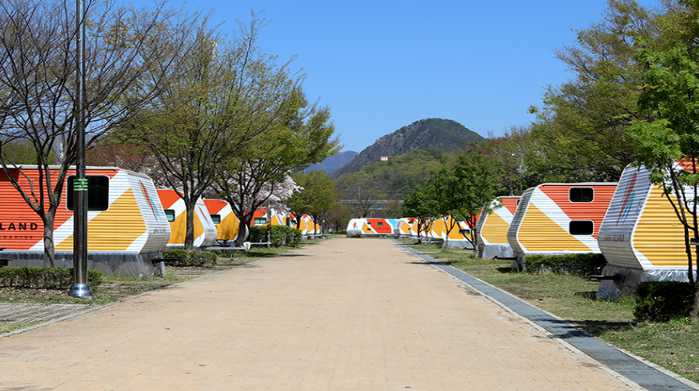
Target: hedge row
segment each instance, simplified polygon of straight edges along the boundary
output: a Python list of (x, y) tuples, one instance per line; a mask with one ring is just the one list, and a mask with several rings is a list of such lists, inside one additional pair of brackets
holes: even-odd
[[(73, 281), (73, 273), (71, 268), (63, 268), (55, 267), (51, 268), (37, 267), (2, 267), (0, 270), (0, 287), (4, 288), (43, 289), (52, 289), (61, 290), (68, 289)], [(93, 287), (101, 284), (103, 280), (103, 274), (94, 270), (88, 270), (88, 283)]]
[(527, 272), (532, 273), (538, 273), (549, 272), (561, 274), (571, 274), (586, 277), (593, 274), (599, 274), (606, 263), (605, 258), (600, 254), (567, 254), (563, 255), (530, 255), (525, 257), (525, 263)]
[(287, 246), (295, 247), (300, 243), (302, 234), (301, 231), (295, 228), (282, 225), (266, 225), (262, 226), (255, 226), (251, 227), (248, 241), (255, 243), (265, 242), (270, 241), (272, 246), (276, 247)]
[(684, 317), (688, 316), (692, 307), (694, 291), (692, 286), (688, 282), (684, 282), (662, 281), (664, 282), (645, 282), (640, 284), (637, 292), (636, 303), (634, 311), (634, 317), (639, 321), (667, 321), (676, 317)]
[(217, 254), (211, 251), (197, 250), (174, 249), (163, 252), (163, 259), (166, 265), (179, 267), (196, 266), (212, 266), (217, 264)]

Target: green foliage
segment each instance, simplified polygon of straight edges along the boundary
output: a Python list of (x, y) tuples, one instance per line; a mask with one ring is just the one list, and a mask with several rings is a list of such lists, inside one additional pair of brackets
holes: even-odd
[(301, 231), (293, 227), (282, 225), (263, 225), (259, 226), (252, 226), (250, 230), (250, 235), (248, 240), (253, 243), (263, 243), (268, 241), (269, 238), (272, 247), (278, 247), (285, 246), (296, 247), (299, 243), (301, 239)]
[(289, 226), (281, 225), (273, 225), (270, 229), (270, 240), (273, 247), (289, 246), (293, 247), (297, 246), (301, 238), (301, 231), (295, 228)]
[(298, 173), (294, 175), (294, 179), (301, 190), (293, 194), (291, 198), (287, 201), (287, 205), (298, 215), (304, 214), (308, 214), (316, 218), (326, 215), (337, 203), (337, 193), (334, 181), (325, 172), (318, 171), (307, 173)]
[(178, 267), (203, 267), (216, 265), (217, 261), (217, 256), (216, 252), (201, 250), (174, 249), (163, 252), (163, 260), (165, 261), (166, 265)]
[(247, 241), (254, 243), (262, 243), (268, 241), (268, 225), (252, 225), (250, 229), (249, 235)]
[[(5, 288), (42, 289), (50, 289), (61, 290), (68, 289), (73, 280), (73, 271), (69, 268), (59, 268), (55, 267), (51, 268), (33, 267), (4, 267), (0, 269), (0, 287)], [(94, 287), (100, 285), (103, 280), (103, 274), (95, 270), (88, 270), (88, 283)]]
[[(37, 154), (36, 150), (31, 143), (20, 141), (4, 144), (0, 141), (0, 160), (5, 162), (9, 167), (13, 164), (37, 164)], [(55, 164), (56, 160), (54, 151), (51, 151), (47, 154), (49, 163)]]
[(391, 156), (388, 161), (375, 161), (364, 166), (358, 171), (344, 174), (337, 178), (338, 191), (344, 199), (358, 199), (365, 195), (370, 195), (375, 199), (402, 199), (414, 189), (427, 181), (439, 171), (444, 161), (444, 154), (438, 151), (416, 150), (401, 155)]
[(568, 274), (586, 277), (600, 272), (602, 268), (606, 265), (606, 261), (603, 255), (599, 254), (567, 254), (563, 255), (528, 255), (525, 259), (527, 273), (537, 273), (550, 272), (558, 274)]
[(645, 282), (640, 285), (637, 292), (637, 299), (634, 311), (634, 317), (639, 321), (646, 321), (663, 322), (668, 321), (673, 318), (688, 316), (692, 307), (694, 291), (693, 287), (689, 283), (665, 281), (663, 282)]

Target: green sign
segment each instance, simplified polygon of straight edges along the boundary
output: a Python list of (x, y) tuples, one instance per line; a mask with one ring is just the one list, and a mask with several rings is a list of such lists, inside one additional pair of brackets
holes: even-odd
[(88, 191), (88, 182), (87, 178), (76, 178), (73, 183), (74, 191)]

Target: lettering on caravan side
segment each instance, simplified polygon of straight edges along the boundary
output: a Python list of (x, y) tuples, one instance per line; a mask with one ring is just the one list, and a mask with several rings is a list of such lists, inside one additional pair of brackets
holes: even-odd
[(8, 222), (10, 223), (4, 222), (0, 222), (0, 231), (34, 231), (38, 229), (38, 224), (36, 223)]

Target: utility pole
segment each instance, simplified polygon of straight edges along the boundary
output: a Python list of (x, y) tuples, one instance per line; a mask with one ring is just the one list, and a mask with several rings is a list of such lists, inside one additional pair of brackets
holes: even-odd
[(75, 109), (77, 153), (76, 176), (73, 181), (74, 201), (74, 228), (73, 259), (73, 283), (69, 289), (68, 295), (76, 298), (91, 299), (92, 293), (88, 285), (87, 276), (87, 260), (88, 256), (87, 239), (88, 186), (88, 181), (86, 177), (85, 156), (85, 118), (84, 114), (85, 94), (85, 68), (84, 61), (86, 33), (84, 19), (86, 15), (85, 5), (82, 0), (75, 0), (76, 8), (75, 16), (76, 20), (76, 94)]

